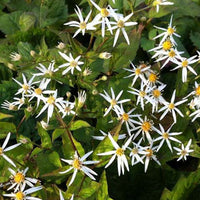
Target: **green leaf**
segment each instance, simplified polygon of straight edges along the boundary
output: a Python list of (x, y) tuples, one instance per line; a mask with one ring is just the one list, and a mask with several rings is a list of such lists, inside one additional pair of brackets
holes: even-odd
[(70, 130), (75, 130), (86, 127), (90, 127), (90, 124), (87, 122), (82, 120), (78, 120), (73, 122), (72, 123), (70, 127)]
[(200, 33), (198, 32), (193, 32), (195, 33), (191, 32), (190, 34), (190, 38), (194, 45), (195, 46), (199, 49), (200, 49)]
[(51, 163), (55, 166), (58, 167), (62, 167), (62, 164), (61, 163), (59, 154), (55, 151), (53, 151), (53, 152), (48, 155), (48, 156), (50, 163)]
[(30, 60), (31, 58), (30, 52), (32, 49), (31, 45), (29, 43), (25, 42), (19, 42), (17, 46), (19, 54), (23, 57), (24, 60)]
[(16, 132), (16, 127), (13, 123), (7, 122), (0, 122), (0, 129), (1, 131), (0, 138), (2, 138), (6, 137), (9, 132), (14, 133)]
[(38, 121), (37, 125), (38, 131), (39, 136), (40, 134), (41, 140), (41, 146), (44, 148), (52, 148), (51, 138), (50, 137), (48, 133), (45, 129), (44, 130)]
[(103, 200), (101, 199), (108, 200), (109, 198), (108, 191), (108, 187), (106, 175), (106, 171), (104, 170), (101, 176), (99, 183), (100, 183), (100, 187), (97, 193), (97, 195), (96, 200)]
[(1, 119), (10, 118), (14, 116), (12, 115), (11, 115), (0, 112), (0, 121)]
[(32, 14), (28, 13), (24, 13), (20, 16), (19, 23), (20, 28), (22, 31), (26, 31), (28, 30), (32, 27), (34, 26), (36, 19), (36, 17)]

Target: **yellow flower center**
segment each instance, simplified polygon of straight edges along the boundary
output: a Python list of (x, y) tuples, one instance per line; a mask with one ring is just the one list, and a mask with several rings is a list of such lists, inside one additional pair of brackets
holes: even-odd
[(139, 96), (143, 97), (147, 94), (143, 91), (140, 91), (139, 94)]
[(123, 20), (119, 20), (117, 23), (117, 25), (119, 28), (123, 28), (124, 26), (124, 21)]
[(19, 103), (22, 104), (24, 103), (24, 101), (21, 97), (21, 99), (19, 99)]
[(153, 73), (151, 73), (148, 78), (151, 83), (155, 83), (157, 79), (157, 75)]
[(164, 50), (166, 51), (171, 49), (173, 45), (172, 44), (169, 40), (164, 42), (163, 43), (162, 45)]
[(168, 35), (172, 35), (175, 31), (173, 28), (169, 27), (167, 30)]
[(169, 138), (169, 134), (166, 132), (165, 131), (162, 135), (164, 139), (168, 139)]
[(170, 103), (168, 106), (169, 109), (174, 109), (175, 106), (174, 103)]
[(3, 153), (3, 150), (0, 146), (0, 155), (4, 154)]
[(135, 74), (138, 75), (141, 73), (141, 69), (137, 68), (135, 71)]
[(175, 57), (176, 54), (174, 50), (171, 50), (168, 54), (169, 57)]
[(107, 17), (109, 14), (108, 10), (106, 8), (102, 8), (100, 12), (102, 17)]
[(79, 159), (75, 158), (73, 162), (72, 166), (77, 169), (81, 169), (81, 165), (82, 165), (81, 161)]
[(52, 96), (50, 96), (47, 101), (48, 104), (54, 104), (55, 100), (56, 99)]
[(200, 96), (200, 86), (198, 86), (195, 91), (197, 96)]
[(156, 0), (153, 2), (153, 6), (155, 6), (160, 5), (162, 1), (160, 0)]
[(138, 153), (138, 149), (137, 148), (133, 148), (132, 151), (133, 154), (137, 154)]
[(41, 95), (42, 94), (42, 90), (39, 88), (35, 89), (34, 91), (37, 95)]
[(143, 123), (141, 127), (143, 131), (147, 132), (151, 130), (151, 126), (152, 126), (150, 122), (146, 121), (144, 122)]
[(64, 111), (66, 112), (70, 112), (71, 110), (71, 108), (69, 107), (65, 107)]
[(161, 92), (157, 89), (155, 90), (153, 90), (153, 95), (156, 99), (157, 98), (161, 95)]
[(16, 110), (16, 106), (12, 104), (10, 104), (8, 109), (11, 110)]
[(115, 99), (112, 99), (110, 103), (112, 106), (115, 106), (117, 103)]
[(152, 149), (147, 149), (146, 152), (147, 152), (146, 156), (148, 157), (152, 157), (153, 156), (153, 152)]
[(70, 66), (73, 67), (77, 67), (77, 62), (74, 60), (70, 62)]
[(80, 25), (80, 29), (83, 29), (81, 30), (86, 29), (87, 24), (85, 22), (81, 22)]
[(123, 113), (122, 118), (124, 121), (128, 121), (129, 117), (130, 116), (126, 113)]
[(20, 191), (16, 193), (15, 196), (16, 200), (23, 200), (24, 196), (23, 192)]
[(182, 150), (181, 153), (182, 156), (184, 156), (188, 153), (187, 152), (186, 150)]
[(22, 173), (18, 172), (17, 174), (16, 172), (16, 176), (15, 174), (14, 179), (15, 183), (19, 183), (18, 184), (24, 181), (25, 177)]
[(182, 67), (187, 67), (188, 66), (188, 62), (189, 61), (185, 60), (183, 61), (182, 62)]
[(27, 85), (22, 85), (22, 87), (26, 92), (29, 88), (29, 86)]
[(116, 153), (119, 157), (120, 156), (124, 155), (124, 150), (122, 148), (118, 148), (116, 151)]

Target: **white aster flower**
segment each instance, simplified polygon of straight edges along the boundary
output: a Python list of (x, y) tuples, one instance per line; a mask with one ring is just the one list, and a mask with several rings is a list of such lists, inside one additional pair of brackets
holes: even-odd
[(12, 52), (10, 55), (11, 60), (15, 62), (21, 60), (22, 56), (18, 53), (16, 52)]
[(91, 151), (87, 153), (83, 156), (80, 158), (77, 153), (75, 150), (74, 159), (72, 160), (60, 159), (63, 161), (69, 164), (70, 166), (71, 164), (71, 167), (65, 171), (61, 172), (58, 173), (62, 174), (66, 173), (72, 170), (73, 169), (74, 171), (71, 179), (68, 186), (70, 186), (73, 182), (75, 178), (78, 171), (82, 171), (84, 173), (93, 180), (96, 180), (94, 176), (92, 175), (96, 175), (98, 174), (89, 168), (84, 165), (86, 165), (95, 164), (99, 162), (100, 161), (84, 161), (86, 158), (90, 156), (93, 152), (94, 151)]
[(58, 45), (55, 47), (61, 50), (65, 48), (66, 46), (67, 45), (62, 42), (58, 42)]
[(115, 97), (114, 91), (113, 90), (111, 86), (111, 98), (105, 90), (104, 91), (105, 94), (100, 93), (100, 94), (104, 99), (110, 103), (110, 105), (108, 109), (106, 111), (104, 115), (105, 116), (109, 113), (111, 109), (115, 109), (113, 110), (119, 109), (119, 106), (116, 104), (124, 103), (130, 101), (130, 99), (126, 99), (120, 100), (119, 99), (121, 96), (123, 92), (123, 90), (121, 90), (119, 94)]
[(177, 152), (177, 155), (181, 156), (176, 160), (178, 161), (182, 159), (185, 160), (187, 160), (187, 156), (189, 156), (189, 153), (193, 152), (195, 150), (191, 150), (190, 148), (191, 142), (192, 144), (192, 139), (190, 139), (187, 144), (185, 148), (183, 144), (182, 143), (181, 148), (173, 147)]
[(160, 112), (164, 111), (160, 118), (160, 120), (162, 120), (168, 112), (172, 113), (173, 119), (174, 119), (174, 123), (176, 123), (176, 111), (182, 118), (183, 116), (182, 112), (176, 107), (176, 106), (180, 105), (187, 101), (187, 99), (182, 100), (178, 102), (174, 103), (175, 99), (176, 90), (174, 90), (174, 91), (171, 98), (171, 102), (165, 102), (164, 105), (158, 112)]
[(194, 117), (192, 120), (192, 122), (196, 120), (196, 119), (200, 117), (200, 109), (197, 109), (197, 110), (193, 112), (193, 113), (188, 116), (190, 117)]
[(173, 37), (173, 36), (180, 37), (182, 37), (176, 33), (176, 29), (174, 25), (173, 27), (172, 24), (173, 14), (170, 19), (170, 22), (167, 29), (165, 28), (160, 27), (156, 26), (153, 26), (156, 28), (160, 30), (164, 31), (164, 32), (160, 34), (153, 38), (154, 40), (158, 38), (163, 37), (161, 41), (160, 42), (161, 45), (168, 37), (172, 43), (176, 45), (176, 43)]
[(121, 30), (123, 34), (125, 39), (126, 39), (127, 44), (130, 45), (130, 42), (127, 34), (125, 30), (125, 27), (130, 26), (138, 25), (137, 24), (137, 22), (126, 22), (132, 17), (133, 13), (132, 13), (125, 17), (118, 15), (113, 11), (113, 14), (112, 15), (116, 22), (111, 22), (114, 26), (112, 27), (112, 31), (113, 30), (117, 29), (115, 35), (113, 46), (113, 47), (115, 46), (119, 36)]
[(153, 159), (158, 165), (162, 165), (161, 164), (158, 160), (156, 156), (157, 155), (154, 155), (155, 150), (156, 152), (157, 146), (153, 147), (153, 141), (152, 141), (149, 146), (145, 147), (145, 150), (146, 154), (141, 158), (144, 159), (145, 157), (145, 166), (144, 170), (145, 172), (147, 171), (150, 160), (151, 160)]
[(165, 130), (161, 124), (159, 124), (160, 130), (157, 130), (157, 133), (162, 136), (160, 136), (154, 140), (154, 142), (159, 141), (160, 141), (160, 143), (157, 149), (157, 153), (162, 146), (165, 141), (166, 141), (167, 145), (172, 153), (172, 150), (173, 152), (172, 147), (170, 141), (171, 140), (175, 142), (181, 143), (181, 141), (180, 141), (174, 137), (173, 136), (179, 135), (183, 133), (181, 132), (174, 132), (170, 133), (170, 131), (173, 125), (174, 125), (173, 123), (167, 131), (165, 131)]
[(187, 69), (195, 75), (197, 75), (197, 73), (195, 71), (190, 65), (196, 62), (198, 60), (194, 59), (196, 58), (196, 54), (195, 56), (193, 56), (189, 58), (188, 59), (180, 56), (179, 59), (180, 60), (175, 62), (178, 66), (171, 70), (172, 71), (177, 69), (182, 68), (182, 82), (187, 82)]
[[(104, 131), (100, 130), (100, 131), (102, 134), (102, 136), (93, 136), (92, 135), (93, 139), (99, 140), (103, 140), (107, 137), (108, 133), (107, 135)], [(126, 134), (119, 134), (118, 139), (118, 140), (125, 139), (126, 138)], [(109, 131), (109, 133), (110, 133), (110, 132)]]
[(29, 196), (26, 196), (32, 193), (36, 192), (42, 189), (42, 186), (37, 186), (39, 187), (33, 187), (29, 189), (25, 190), (21, 190), (15, 193), (7, 194), (3, 194), (3, 196), (12, 198), (14, 200), (42, 200), (39, 198)]
[(24, 190), (26, 185), (28, 185), (30, 187), (34, 187), (33, 183), (34, 184), (35, 184), (39, 181), (37, 179), (33, 178), (26, 177), (26, 174), (29, 168), (28, 167), (24, 170), (20, 171), (19, 170), (15, 171), (13, 169), (9, 168), (8, 169), (12, 175), (11, 180), (12, 178), (12, 185), (7, 189), (10, 190), (14, 188), (15, 188), (14, 190), (15, 194), (19, 189), (23, 191)]
[(22, 144), (20, 143), (18, 143), (9, 147), (6, 148), (6, 144), (7, 145), (11, 135), (11, 133), (9, 132), (2, 146), (1, 148), (0, 146), (0, 156), (1, 156), (8, 162), (15, 167), (16, 167), (16, 166), (12, 160), (7, 156), (6, 157), (5, 152), (9, 151), (19, 146), (20, 145)]
[(97, 23), (93, 22), (95, 21), (88, 23), (88, 21), (91, 15), (92, 11), (91, 9), (90, 11), (86, 17), (84, 21), (80, 8), (76, 5), (77, 11), (75, 8), (75, 11), (79, 19), (79, 23), (78, 21), (71, 21), (67, 23), (63, 24), (65, 25), (74, 26), (72, 27), (76, 27), (79, 29), (74, 33), (73, 37), (76, 37), (81, 31), (83, 36), (84, 34), (85, 36), (85, 31), (88, 30), (93, 30), (97, 29), (93, 26), (99, 23), (101, 22), (95, 22)]
[(144, 164), (142, 157), (141, 159), (141, 155), (147, 154), (146, 153), (145, 148), (141, 146), (140, 145), (141, 141), (142, 143), (142, 138), (137, 142), (139, 143), (134, 143), (133, 141), (133, 146), (135, 146), (131, 149), (130, 147), (127, 148), (131, 151), (129, 155), (131, 158), (132, 156), (131, 164), (134, 165), (135, 165), (140, 162), (143, 164)]
[(99, 23), (100, 19), (101, 21), (101, 25), (102, 23), (101, 28), (102, 26), (101, 32), (102, 30), (102, 37), (106, 36), (105, 35), (105, 26), (107, 26), (109, 31), (110, 31), (111, 34), (114, 34), (112, 33), (111, 24), (109, 20), (109, 17), (112, 17), (113, 12), (113, 8), (111, 11), (110, 7), (111, 9), (111, 6), (109, 6), (106, 8), (101, 8), (92, 0), (89, 1), (95, 6), (95, 8), (99, 11), (99, 15), (98, 13), (93, 20), (93, 23)]
[(43, 64), (39, 63), (39, 67), (35, 67), (41, 72), (39, 73), (33, 74), (36, 76), (43, 76), (47, 75), (51, 77), (53, 74), (59, 70), (59, 68), (54, 69), (55, 61), (52, 61), (49, 65), (47, 69)]
[(193, 96), (194, 96), (198, 98), (200, 98), (200, 84), (198, 84), (195, 80), (195, 87), (193, 91), (191, 92), (185, 97), (183, 98), (186, 98), (192, 95)]
[(18, 111), (21, 107), (21, 106), (25, 104), (25, 99), (22, 95), (22, 98), (20, 98), (14, 97), (15, 102), (14, 100), (13, 104), (17, 106), (18, 104)]
[(76, 57), (75, 59), (73, 58), (71, 52), (68, 57), (66, 54), (65, 54), (59, 51), (59, 54), (67, 61), (69, 62), (63, 64), (58, 67), (60, 68), (67, 67), (62, 73), (62, 75), (64, 75), (70, 71), (71, 69), (71, 74), (75, 73), (74, 72), (74, 69), (78, 69), (76, 70), (81, 71), (81, 67), (80, 69), (79, 65), (83, 65), (85, 63), (81, 61), (78, 60), (82, 57), (80, 56)]
[(16, 105), (12, 102), (12, 103), (6, 100), (1, 104), (1, 107), (8, 110), (13, 110), (11, 111), (17, 110), (17, 109)]
[(78, 94), (78, 108), (84, 107), (83, 106), (86, 100), (86, 93), (83, 89), (83, 91), (79, 91)]
[(142, 133), (143, 140), (145, 140), (145, 136), (150, 144), (152, 142), (152, 138), (150, 132), (153, 131), (157, 131), (153, 125), (153, 121), (148, 119), (146, 115), (143, 120), (141, 117), (138, 117), (139, 120), (141, 120), (136, 123), (139, 125), (139, 126), (132, 129), (133, 131), (138, 130), (135, 135), (134, 138), (134, 139), (138, 137), (137, 136), (141, 133)]
[(108, 135), (108, 136), (112, 144), (115, 149), (116, 150), (106, 152), (104, 153), (99, 153), (98, 155), (102, 156), (107, 155), (113, 155), (106, 166), (104, 167), (106, 168), (112, 164), (112, 163), (115, 159), (117, 157), (118, 174), (120, 177), (121, 171), (123, 175), (124, 173), (124, 166), (126, 167), (127, 171), (129, 171), (129, 167), (128, 162), (126, 157), (125, 152), (132, 139), (133, 135), (130, 137), (129, 138), (123, 146), (121, 147), (117, 144), (109, 132)]
[(75, 104), (76, 103), (67, 101), (64, 101), (60, 102), (62, 108), (63, 109), (59, 111), (62, 112), (63, 116), (61, 117), (63, 118), (67, 115), (71, 115), (69, 114), (75, 115), (75, 111), (73, 111), (74, 106), (75, 108)]
[(136, 68), (132, 62), (130, 62), (130, 63), (133, 68), (134, 69), (129, 69), (125, 68), (125, 70), (131, 72), (131, 74), (123, 78), (126, 78), (134, 76), (131, 86), (133, 86), (138, 78), (140, 78), (144, 85), (148, 82), (147, 81), (144, 76), (144, 72), (149, 69), (150, 69), (150, 66), (146, 66), (146, 64), (144, 68), (142, 64), (137, 67)]
[(17, 80), (13, 78), (14, 81), (21, 86), (21, 87), (16, 94), (16, 95), (22, 93), (22, 95), (26, 94), (31, 93), (31, 89), (34, 87), (32, 85), (38, 82), (33, 82), (34, 77), (35, 78), (34, 74), (28, 82), (27, 81), (27, 80), (24, 74), (22, 72), (23, 82), (24, 83), (21, 83)]
[[(57, 90), (53, 93), (53, 95), (48, 96), (50, 97), (43, 97), (43, 99), (41, 100), (43, 100), (45, 104), (43, 108), (41, 109), (39, 113), (36, 117), (40, 116), (46, 109), (48, 109), (47, 114), (47, 123), (48, 123), (50, 118), (52, 117), (55, 105), (57, 107), (58, 107), (59, 110), (62, 110), (61, 103), (63, 100), (63, 98), (61, 97), (57, 98)], [(50, 91), (50, 95), (52, 92), (53, 91)]]
[(128, 134), (131, 135), (131, 131), (130, 128), (134, 128), (135, 127), (134, 123), (138, 124), (136, 123), (139, 123), (131, 118), (136, 117), (139, 118), (137, 117), (142, 116), (138, 114), (132, 115), (134, 114), (130, 114), (136, 109), (134, 108), (132, 109), (128, 112), (127, 113), (125, 112), (123, 107), (121, 103), (120, 109), (119, 107), (118, 111), (116, 108), (116, 113), (118, 117), (121, 121), (122, 124), (125, 123), (127, 130)]
[(153, 6), (157, 7), (156, 8), (156, 12), (159, 12), (159, 6), (162, 5), (172, 5), (175, 3), (171, 2), (167, 1), (169, 0), (154, 0), (153, 2)]

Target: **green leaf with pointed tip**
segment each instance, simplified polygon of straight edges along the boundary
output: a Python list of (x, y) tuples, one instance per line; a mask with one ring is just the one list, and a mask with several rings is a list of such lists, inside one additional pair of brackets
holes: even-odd
[(1, 119), (10, 118), (14, 116), (12, 115), (11, 115), (0, 112), (0, 121)]
[(72, 123), (70, 127), (70, 130), (76, 130), (82, 128), (90, 127), (90, 124), (87, 122), (82, 120), (78, 120), (73, 122)]
[(16, 132), (16, 127), (13, 123), (7, 122), (0, 122), (0, 129), (1, 131), (0, 138), (5, 138), (9, 132), (14, 133)]
[(44, 129), (42, 127), (39, 122), (38, 124), (37, 122), (38, 134), (40, 135), (41, 139), (41, 146), (44, 148), (52, 148), (51, 138), (50, 137), (47, 131)]
[(32, 14), (28, 13), (24, 13), (20, 16), (19, 23), (20, 28), (22, 31), (26, 31), (28, 30), (32, 27), (34, 26), (36, 19), (36, 17)]

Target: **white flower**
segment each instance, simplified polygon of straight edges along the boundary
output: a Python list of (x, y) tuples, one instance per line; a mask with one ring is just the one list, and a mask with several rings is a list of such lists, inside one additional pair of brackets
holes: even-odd
[(125, 17), (118, 15), (113, 11), (112, 13), (113, 13), (112, 15), (116, 22), (111, 22), (114, 26), (112, 27), (112, 31), (113, 30), (117, 29), (115, 35), (113, 46), (113, 47), (115, 46), (119, 36), (121, 30), (123, 34), (125, 39), (126, 39), (127, 44), (130, 45), (130, 42), (127, 34), (125, 30), (125, 27), (128, 26), (132, 26), (137, 25), (137, 22), (126, 22), (132, 17), (133, 13), (132, 13)]
[(41, 72), (39, 73), (33, 74), (36, 76), (42, 76), (49, 75), (50, 77), (56, 72), (60, 69), (58, 68), (54, 69), (55, 61), (52, 61), (49, 65), (47, 69), (43, 64), (39, 63), (39, 67), (35, 67)]
[(196, 54), (195, 56), (193, 56), (189, 58), (188, 59), (180, 56), (179, 59), (179, 61), (175, 61), (175, 62), (178, 66), (173, 69), (172, 70), (172, 71), (178, 69), (178, 68), (182, 68), (182, 82), (187, 82), (187, 69), (195, 75), (197, 75), (197, 73), (195, 71), (190, 65), (196, 62), (198, 60), (194, 59), (196, 58)]
[(21, 60), (22, 56), (19, 54), (15, 52), (12, 52), (10, 55), (11, 60), (15, 62)]
[(49, 126), (47, 122), (46, 124), (46, 122), (42, 120), (41, 122), (40, 120), (40, 123), (43, 129), (44, 128), (46, 130), (47, 130)]
[(101, 22), (95, 22), (97, 23), (93, 22), (95, 21), (88, 23), (88, 21), (91, 15), (92, 11), (91, 9), (90, 11), (86, 17), (84, 21), (80, 8), (76, 5), (77, 11), (75, 8), (75, 11), (78, 17), (80, 22), (75, 21), (71, 21), (67, 23), (63, 24), (65, 25), (74, 26), (72, 27), (76, 27), (79, 29), (74, 33), (73, 37), (77, 37), (75, 36), (81, 32), (82, 32), (82, 35), (85, 35), (85, 31), (88, 30), (93, 30), (97, 29), (93, 26), (99, 23)]
[(33, 187), (29, 189), (25, 190), (21, 190), (15, 193), (7, 194), (3, 194), (3, 196), (8, 197), (10, 197), (15, 200), (42, 200), (39, 198), (28, 196), (26, 196), (37, 191), (41, 190), (42, 188), (42, 186), (37, 186), (39, 187)]
[(160, 34), (153, 38), (154, 40), (158, 38), (163, 37), (161, 41), (160, 42), (161, 45), (168, 37), (172, 43), (175, 44), (176, 44), (175, 39), (174, 41), (173, 35), (177, 37), (182, 37), (176, 33), (176, 29), (174, 25), (173, 27), (172, 24), (173, 14), (170, 19), (170, 22), (167, 29), (165, 28), (154, 26), (156, 28), (160, 30), (164, 31), (164, 32)]
[(147, 153), (141, 158), (144, 159), (145, 157), (145, 167), (144, 171), (146, 172), (147, 171), (150, 160), (152, 159), (159, 165), (161, 165), (156, 156), (157, 155), (154, 155), (155, 150), (156, 152), (157, 146), (153, 147), (153, 141), (152, 141), (149, 146), (145, 147), (145, 151)]
[(189, 156), (189, 153), (193, 152), (195, 150), (191, 150), (190, 148), (191, 142), (192, 144), (192, 139), (190, 139), (187, 144), (185, 148), (183, 144), (182, 143), (181, 148), (174, 147), (174, 148), (177, 152), (177, 155), (181, 156), (176, 160), (178, 161), (182, 159), (187, 160), (187, 156)]
[(193, 91), (191, 92), (185, 97), (183, 98), (186, 98), (192, 95), (198, 98), (200, 98), (200, 84), (198, 84), (195, 80), (195, 87)]
[(112, 57), (112, 54), (107, 52), (103, 52), (99, 54), (99, 58), (104, 59), (108, 59)]
[(58, 42), (58, 45), (55, 47), (61, 50), (65, 48), (66, 46), (67, 45), (62, 42)]
[(75, 73), (74, 72), (74, 69), (78, 69), (76, 70), (81, 71), (81, 67), (80, 69), (79, 65), (83, 65), (85, 63), (81, 61), (78, 60), (82, 57), (80, 56), (76, 57), (75, 59), (73, 58), (71, 52), (68, 57), (66, 54), (65, 54), (59, 51), (59, 54), (67, 61), (69, 62), (63, 64), (58, 67), (60, 68), (67, 67), (62, 73), (62, 75), (64, 75), (70, 71), (71, 69), (71, 74)]
[(115, 149), (116, 150), (106, 152), (104, 153), (99, 153), (98, 155), (102, 156), (107, 155), (113, 155), (106, 166), (104, 167), (106, 168), (112, 164), (112, 163), (115, 159), (117, 157), (118, 174), (120, 177), (121, 171), (123, 175), (124, 173), (124, 166), (126, 167), (127, 171), (129, 171), (129, 167), (127, 159), (125, 153), (125, 151), (130, 143), (132, 139), (133, 135), (127, 140), (125, 144), (121, 147), (117, 144), (109, 132), (108, 135), (108, 136), (112, 144)]
[(175, 95), (176, 91), (175, 89), (174, 91), (171, 98), (171, 102), (169, 103), (170, 102), (165, 102), (164, 105), (158, 112), (160, 112), (164, 111), (165, 112), (161, 115), (160, 120), (162, 120), (168, 112), (171, 112), (174, 120), (174, 123), (176, 123), (176, 111), (182, 118), (183, 116), (183, 115), (181, 111), (177, 108), (175, 107), (177, 106), (181, 104), (182, 104), (188, 100), (186, 99), (182, 100), (178, 102), (174, 103), (175, 99)]
[(174, 45), (168, 38), (167, 40), (163, 42), (156, 47), (149, 50), (149, 52), (154, 51), (157, 53), (153, 56), (151, 57), (153, 58), (157, 57), (161, 55), (161, 52), (167, 52), (174, 47)]
[(105, 116), (109, 113), (111, 109), (119, 109), (119, 106), (116, 104), (124, 103), (130, 101), (130, 99), (126, 99), (122, 100), (119, 101), (119, 99), (121, 96), (123, 92), (123, 90), (121, 90), (119, 94), (118, 94), (116, 98), (113, 90), (111, 86), (111, 98), (105, 90), (104, 91), (105, 95), (101, 93), (100, 94), (104, 99), (110, 103), (110, 105), (108, 109), (106, 111), (104, 115)]
[(30, 187), (34, 187), (33, 183), (34, 184), (35, 184), (39, 181), (37, 179), (33, 178), (26, 177), (26, 172), (27, 172), (29, 168), (28, 167), (25, 170), (19, 171), (20, 170), (16, 171), (12, 170), (14, 169), (8, 168), (8, 169), (12, 175), (12, 185), (7, 189), (9, 190), (15, 188), (14, 191), (15, 192), (19, 190), (19, 187), (22, 191), (24, 190), (26, 185), (28, 185)]
[(197, 110), (193, 112), (193, 113), (188, 116), (192, 117), (195, 116), (192, 120), (192, 122), (196, 120), (196, 119), (200, 117), (200, 109), (197, 109)]
[(13, 149), (19, 146), (20, 145), (22, 144), (20, 143), (18, 143), (9, 147), (6, 148), (6, 144), (7, 145), (11, 135), (11, 133), (9, 132), (2, 146), (1, 148), (0, 146), (0, 156), (1, 156), (8, 162), (15, 167), (16, 167), (16, 166), (12, 160), (7, 156), (4, 154), (4, 153)]
[(134, 123), (139, 123), (131, 118), (136, 117), (142, 116), (138, 114), (132, 115), (134, 114), (130, 114), (136, 109), (134, 108), (132, 109), (128, 112), (127, 113), (125, 112), (123, 107), (121, 103), (120, 109), (119, 107), (118, 111), (116, 108), (116, 114), (117, 114), (119, 119), (120, 119), (122, 124), (125, 123), (127, 130), (128, 134), (131, 135), (131, 133), (130, 128), (134, 128), (135, 127)]
[[(63, 100), (63, 98), (62, 97), (58, 98), (57, 97), (57, 89), (53, 94), (46, 98), (47, 97), (43, 97), (43, 99), (41, 100), (43, 100), (45, 104), (43, 108), (41, 109), (39, 113), (36, 117), (40, 116), (46, 109), (48, 109), (47, 114), (47, 123), (48, 123), (50, 118), (52, 117), (55, 105), (57, 107), (58, 107), (59, 110), (63, 110), (62, 109), (61, 105), (60, 105)], [(52, 93), (52, 91), (49, 92)]]
[(93, 23), (99, 23), (100, 19), (101, 21), (102, 33), (102, 37), (106, 36), (105, 35), (105, 27), (107, 24), (108, 29), (112, 35), (111, 23), (110, 25), (109, 17), (111, 17), (113, 13), (112, 14), (111, 6), (109, 6), (106, 8), (100, 8), (94, 1), (90, 0), (90, 1), (96, 8), (100, 13), (96, 15), (94, 19), (93, 18)]
[(135, 165), (140, 162), (143, 164), (144, 164), (144, 163), (140, 155), (139, 154), (143, 155), (146, 154), (146, 151), (144, 151), (145, 149), (144, 147), (140, 146), (140, 144), (142, 140), (142, 138), (141, 138), (138, 143), (135, 143), (133, 142), (134, 147), (131, 149), (129, 146), (128, 149), (132, 151), (130, 152), (129, 156), (132, 157), (132, 162), (131, 160), (132, 165)]
[[(99, 140), (104, 140), (107, 136), (107, 134), (101, 130), (99, 131), (101, 132), (103, 136), (92, 136), (94, 139)], [(126, 134), (119, 134), (118, 139), (119, 140), (126, 138)], [(110, 132), (109, 131), (109, 133), (110, 133)]]
[(34, 74), (28, 82), (27, 81), (27, 80), (24, 74), (22, 72), (23, 82), (24, 83), (20, 83), (20, 82), (13, 78), (14, 81), (21, 86), (21, 87), (16, 94), (16, 95), (22, 93), (22, 95), (26, 94), (31, 93), (31, 89), (33, 88), (32, 85), (38, 82), (34, 82), (33, 84), (33, 79), (35, 78)]
[(71, 115), (69, 114), (75, 115), (75, 111), (73, 111), (73, 109), (75, 105), (76, 104), (68, 101), (62, 101), (61, 104), (62, 110), (59, 111), (62, 112), (63, 116), (61, 117), (63, 118), (67, 115)]
[(159, 12), (159, 6), (162, 5), (172, 5), (175, 3), (171, 2), (170, 2), (166, 0), (154, 0), (153, 2), (153, 6), (157, 7), (156, 8), (156, 12)]
[(150, 99), (149, 94), (152, 89), (152, 88), (146, 85), (145, 86), (143, 82), (142, 81), (140, 90), (136, 89), (137, 88), (130, 87), (128, 87), (134, 91), (128, 91), (128, 92), (137, 96), (137, 100), (136, 105), (138, 105), (140, 103), (142, 110), (144, 110), (144, 104), (146, 99), (147, 102), (151, 102), (149, 103), (153, 104), (153, 102), (151, 98)]
[(13, 105), (18, 105), (18, 111), (21, 107), (21, 106), (25, 104), (25, 98), (24, 97), (20, 98), (14, 97), (15, 102), (14, 100)]
[(150, 66), (143, 67), (143, 65), (139, 65), (139, 67), (135, 67), (133, 63), (131, 61), (130, 63), (133, 68), (134, 69), (128, 69), (126, 68), (124, 69), (128, 71), (132, 73), (131, 74), (123, 78), (126, 78), (134, 76), (131, 86), (133, 86), (138, 78), (142, 79), (140, 80), (143, 81), (143, 84), (146, 84), (147, 82), (147, 81), (144, 76), (144, 72), (148, 69), (150, 69)]
[(92, 72), (90, 69), (90, 68), (86, 68), (83, 72), (83, 76), (88, 76), (93, 73)]
[(152, 142), (152, 138), (150, 134), (151, 131), (157, 131), (153, 125), (153, 121), (148, 119), (146, 115), (144, 119), (143, 119), (140, 117), (138, 117), (140, 121), (141, 122), (137, 122), (137, 123), (139, 126), (132, 129), (133, 131), (138, 130), (135, 135), (134, 138), (134, 139), (141, 133), (142, 133), (143, 139), (144, 141), (145, 139), (145, 135), (147, 139), (150, 144)]
[(8, 110), (13, 110), (11, 111), (17, 110), (17, 108), (15, 104), (10, 102), (6, 100), (1, 104), (1, 107)]
[(78, 94), (78, 108), (84, 107), (83, 106), (86, 100), (86, 93), (83, 89), (83, 91), (79, 91)]
[(159, 124), (160, 130), (157, 130), (157, 133), (161, 135), (162, 136), (160, 136), (153, 141), (155, 142), (161, 140), (159, 145), (157, 149), (158, 152), (159, 150), (162, 146), (165, 141), (166, 141), (167, 144), (171, 152), (173, 151), (172, 148), (170, 141), (170, 140), (180, 143), (182, 142), (177, 139), (172, 136), (174, 136), (182, 134), (182, 132), (174, 132), (170, 133), (170, 131), (173, 125), (174, 125), (173, 123), (167, 131), (166, 132), (161, 124)]
[(74, 159), (72, 160), (60, 159), (63, 161), (69, 164), (70, 166), (71, 164), (71, 167), (65, 171), (61, 172), (58, 173), (62, 174), (66, 173), (72, 170), (73, 169), (74, 171), (71, 179), (68, 186), (70, 186), (73, 182), (75, 178), (77, 173), (79, 170), (86, 174), (89, 177), (93, 180), (96, 180), (93, 175), (97, 175), (98, 174), (89, 168), (84, 165), (95, 164), (99, 162), (100, 161), (84, 161), (86, 158), (90, 156), (93, 152), (94, 151), (91, 151), (87, 153), (83, 156), (80, 158), (75, 150)]

